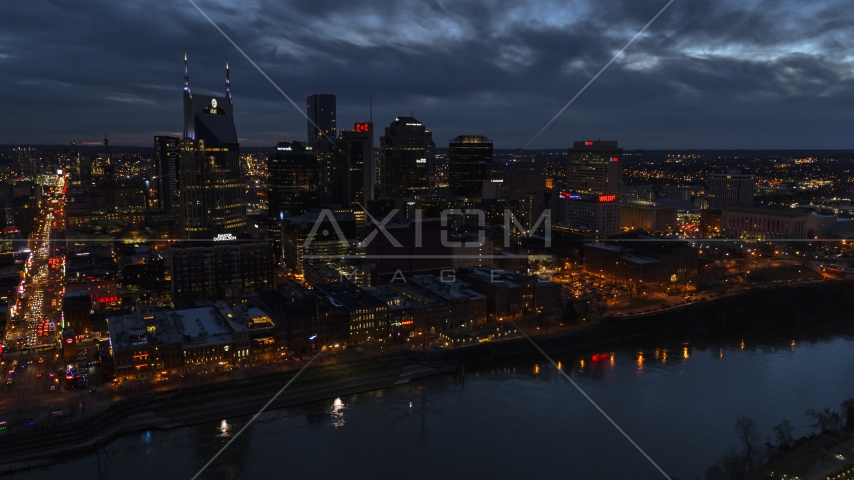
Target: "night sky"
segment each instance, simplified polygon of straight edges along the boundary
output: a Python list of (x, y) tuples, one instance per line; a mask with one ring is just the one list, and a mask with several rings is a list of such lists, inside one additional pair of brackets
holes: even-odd
[[(483, 134), (493, 139), (497, 148), (521, 147), (666, 4), (666, 0), (629, 0), (361, 1), (197, 0), (199, 6), (304, 109), (306, 93), (337, 93), (339, 129), (369, 118), (369, 95), (373, 95), (373, 117), (377, 130), (410, 111), (433, 132), (438, 148), (458, 134)], [(854, 49), (854, 12), (850, 0), (830, 1), (676, 0), (530, 148), (564, 148), (577, 138), (615, 139), (625, 148), (854, 148)], [(223, 95), (225, 60), (229, 57), (237, 129), (243, 146), (272, 146), (279, 140), (306, 140), (305, 120), (188, 1), (36, 0), (25, 2), (4, 2), (0, 16), (0, 144), (96, 143), (108, 132), (111, 144), (151, 146), (153, 134), (179, 134), (182, 122), (183, 49), (187, 46), (192, 92)]]

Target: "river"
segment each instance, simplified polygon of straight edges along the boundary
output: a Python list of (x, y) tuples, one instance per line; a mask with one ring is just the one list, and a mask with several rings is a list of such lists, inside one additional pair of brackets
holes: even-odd
[[(464, 376), (439, 377), (393, 388), (264, 413), (204, 472), (200, 479), (375, 478), (394, 477), (412, 479), (531, 478), (535, 477), (656, 479), (664, 477), (542, 357), (533, 356), (489, 369), (468, 370)], [(809, 432), (805, 409), (827, 407), (836, 409), (844, 398), (854, 397), (854, 340), (846, 336), (809, 341), (799, 340), (761, 344), (651, 345), (556, 359), (585, 392), (672, 477), (687, 479), (702, 478), (706, 468), (737, 441), (733, 425), (736, 415), (749, 415), (757, 420), (764, 434), (770, 434), (772, 426), (786, 418), (796, 426), (798, 436)], [(100, 455), (101, 478), (95, 454), (10, 476), (16, 479), (190, 479), (244, 425), (249, 416), (173, 430), (145, 432), (114, 441)]]

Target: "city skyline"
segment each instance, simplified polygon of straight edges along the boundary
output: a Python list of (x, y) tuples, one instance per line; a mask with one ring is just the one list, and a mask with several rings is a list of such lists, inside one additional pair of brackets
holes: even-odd
[[(319, 6), (291, 5), (289, 10), (262, 2), (236, 12), (216, 2), (200, 3), (292, 98), (317, 92), (337, 94), (340, 120), (345, 127), (369, 116), (371, 97), (377, 126), (413, 112), (433, 132), (438, 146), (465, 132), (492, 137), (498, 149), (521, 147), (665, 3), (628, 7), (618, 2), (593, 7), (590, 3), (541, 5), (537, 8), (471, 5), (435, 6), (401, 3), (389, 8), (380, 1), (330, 9)], [(530, 148), (565, 148), (573, 138), (619, 138), (628, 149), (693, 148), (848, 148), (845, 115), (850, 100), (851, 66), (843, 47), (850, 31), (840, 19), (845, 3), (832, 1), (812, 5), (722, 2), (708, 7), (675, 2)], [(0, 95), (5, 106), (0, 137), (1, 144), (45, 144), (96, 143), (107, 130), (114, 145), (149, 145), (151, 135), (178, 135), (181, 127), (170, 114), (179, 103), (181, 53), (186, 44), (193, 78), (217, 78), (226, 57), (231, 58), (233, 93), (239, 100), (235, 118), (244, 146), (273, 146), (279, 141), (306, 141), (304, 117), (287, 105), (254, 69), (188, 4), (169, 10), (160, 7), (98, 5), (52, 6), (50, 10), (11, 8), (2, 24), (14, 42), (0, 39), (0, 64), (4, 65), (7, 87)], [(194, 93), (221, 93), (220, 82), (194, 83)], [(36, 20), (50, 26), (38, 41), (26, 41)], [(103, 38), (133, 38), (133, 42), (103, 42)]]
[(854, 88), (854, 59), (845, 48), (854, 34), (849, 5), (841, 0), (758, 0), (709, 2), (599, 0), (362, 1), (183, 0), (179, 2), (38, 1), (6, 6), (0, 25), (0, 215), (0, 473), (23, 478), (58, 476), (110, 478), (322, 478), (338, 475), (345, 464), (354, 479), (395, 471), (414, 478), (569, 476), (574, 478), (843, 479), (854, 476), (854, 294), (854, 158), (848, 119)]

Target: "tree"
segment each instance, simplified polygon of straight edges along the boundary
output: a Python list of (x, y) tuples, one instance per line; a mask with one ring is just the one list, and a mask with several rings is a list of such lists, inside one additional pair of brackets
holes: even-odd
[(832, 411), (826, 407), (820, 410), (810, 409), (804, 414), (815, 421), (810, 425), (820, 433), (827, 432), (836, 432), (842, 427), (842, 417), (838, 412)]
[(783, 450), (792, 446), (794, 442), (793, 431), (794, 433), (794, 428), (787, 420), (783, 420), (780, 424), (776, 425), (772, 428), (777, 441), (777, 446)]
[(747, 459), (736, 448), (732, 448), (714, 464), (707, 469), (705, 476), (705, 480), (740, 480), (745, 478), (749, 469)]
[(828, 430), (831, 432), (836, 432), (842, 429), (843, 421), (843, 417), (840, 413), (832, 410), (829, 414), (828, 423)]
[(735, 426), (737, 435), (740, 441), (745, 445), (746, 451), (746, 459), (749, 463), (755, 447), (759, 444), (761, 435), (757, 422), (750, 417), (742, 415), (736, 418)]

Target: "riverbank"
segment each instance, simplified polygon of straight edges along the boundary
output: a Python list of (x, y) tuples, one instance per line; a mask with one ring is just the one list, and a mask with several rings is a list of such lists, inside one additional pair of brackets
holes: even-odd
[[(826, 333), (854, 335), (854, 280), (838, 280), (811, 284), (789, 285), (746, 292), (740, 295), (698, 302), (678, 310), (651, 314), (640, 317), (607, 316), (598, 322), (584, 323), (571, 330), (539, 334), (532, 332), (538, 345), (551, 354), (568, 354), (615, 347), (624, 344), (679, 342), (698, 338), (709, 339), (738, 336), (743, 339), (777, 337), (782, 338), (819, 336)], [(523, 338), (497, 342), (489, 342), (427, 355), (454, 364), (489, 365), (509, 358), (537, 354), (529, 342)]]
[[(748, 292), (742, 295), (700, 302), (680, 310), (637, 318), (607, 317), (596, 323), (582, 324), (572, 329), (537, 335), (535, 341), (551, 354), (574, 353), (648, 342), (679, 342), (700, 336), (729, 335), (757, 336), (777, 332), (784, 336), (801, 335), (819, 335), (825, 330), (845, 334), (854, 334), (854, 281), (832, 281)], [(120, 436), (143, 430), (175, 428), (257, 412), (296, 372), (291, 371), (158, 393), (140, 395), (118, 402), (103, 413), (75, 423), (0, 436), (0, 472), (27, 469), (74, 455), (93, 451)], [(279, 408), (389, 387), (423, 377), (455, 372), (461, 365), (486, 366), (508, 359), (538, 355), (527, 340), (518, 338), (499, 342), (487, 342), (469, 347), (430, 352), (412, 351), (368, 359), (308, 368), (269, 408)]]
[[(140, 431), (177, 428), (235, 416), (255, 414), (298, 372), (290, 371), (241, 380), (189, 388), (170, 392), (137, 395), (117, 403), (102, 413), (78, 422), (0, 436), (0, 472), (9, 473), (46, 465), (77, 455), (96, 451), (118, 437)], [(378, 360), (374, 359), (308, 368), (267, 409), (276, 409), (346, 395), (386, 388), (407, 383), (415, 379), (453, 372), (454, 367), (436, 362), (412, 362), (399, 356), (391, 356)]]

